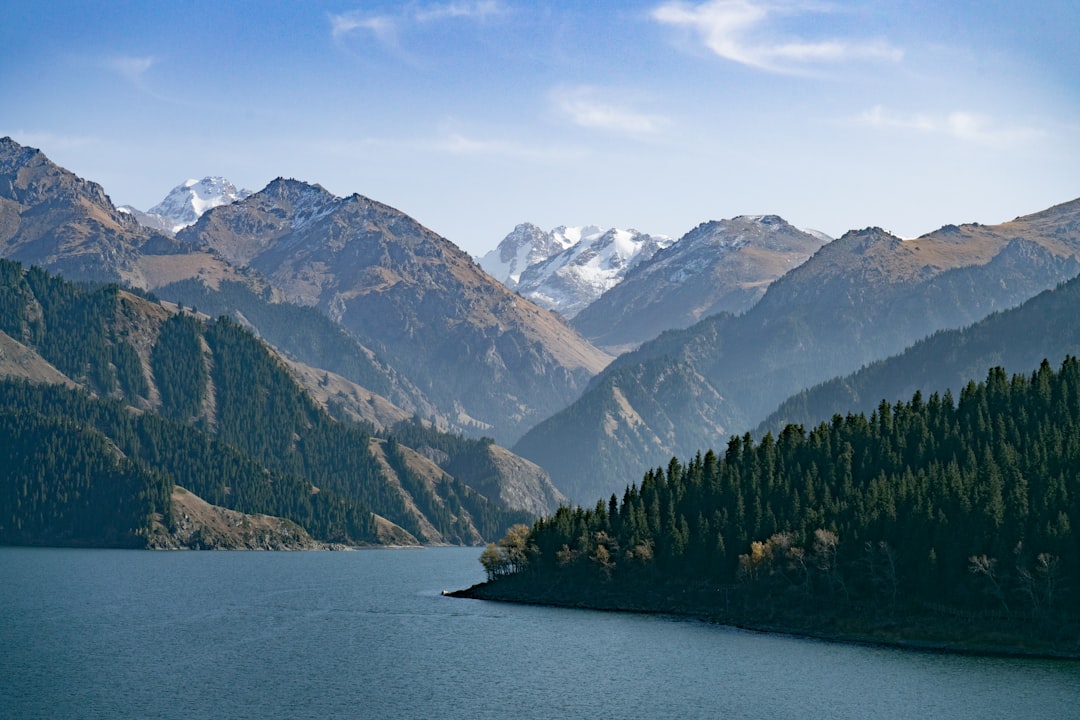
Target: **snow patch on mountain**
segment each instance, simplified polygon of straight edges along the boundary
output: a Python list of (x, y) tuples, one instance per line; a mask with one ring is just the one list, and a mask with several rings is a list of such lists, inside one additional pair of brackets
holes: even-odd
[(821, 233), (811, 234), (798, 230), (776, 215), (743, 215), (731, 219), (701, 223), (675, 242), (634, 267), (621, 282), (573, 317), (574, 327), (598, 346), (620, 352), (655, 337), (667, 329), (688, 327), (708, 315), (720, 312), (740, 313), (746, 311), (760, 298), (771, 283), (807, 259), (830, 240)]
[(624, 278), (628, 271), (672, 243), (670, 237), (653, 236), (630, 229), (607, 229), (596, 226), (560, 226), (548, 232), (530, 224), (523, 224), (516, 227), (494, 250), (480, 259), (480, 264), (490, 274), (536, 303), (570, 318)]
[(239, 190), (225, 178), (217, 176), (207, 176), (200, 180), (191, 179), (172, 189), (164, 199), (145, 213), (129, 206), (123, 206), (123, 210), (134, 215), (140, 224), (173, 233), (195, 223), (201, 215), (213, 208), (244, 199), (252, 194), (249, 190)]
[(801, 231), (818, 239), (824, 244), (831, 242), (834, 238), (821, 231), (808, 228), (800, 228)]
[(580, 237), (573, 239), (567, 235), (567, 231), (579, 235), (582, 228), (557, 228), (549, 233), (530, 223), (521, 223), (501, 241), (497, 247), (480, 258), (478, 262), (487, 273), (511, 289), (516, 289), (521, 275), (528, 267), (543, 261), (573, 245)]

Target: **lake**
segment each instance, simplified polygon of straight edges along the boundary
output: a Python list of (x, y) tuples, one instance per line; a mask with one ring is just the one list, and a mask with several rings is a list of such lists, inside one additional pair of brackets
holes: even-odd
[(440, 591), (468, 586), (482, 579), (478, 548), (289, 553), (124, 551), (0, 548), (0, 718), (769, 718), (1076, 718), (1080, 701), (1080, 662), (964, 657), (839, 644), (747, 632), (686, 619), (509, 605), (443, 597)]

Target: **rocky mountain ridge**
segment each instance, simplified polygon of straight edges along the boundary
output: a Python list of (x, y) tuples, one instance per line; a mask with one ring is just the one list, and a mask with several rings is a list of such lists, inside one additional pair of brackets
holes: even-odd
[[(595, 232), (600, 229), (592, 226), (579, 227), (572, 230), (561, 226), (548, 232), (531, 223), (520, 223), (495, 248), (478, 259), (479, 264), (492, 276), (511, 289), (515, 289), (522, 273), (530, 266), (544, 261), (575, 244), (583, 233)], [(573, 237), (567, 235), (572, 231)]]
[[(130, 214), (117, 211), (102, 189), (51, 163), (40, 151), (20, 146), (9, 138), (0, 143), (0, 254), (81, 280), (115, 282), (166, 294), (186, 283), (185, 294), (199, 294), (193, 283), (214, 294), (219, 308), (262, 334), (261, 326), (285, 326), (286, 302), (316, 308), (354, 338), (387, 372), (365, 372), (365, 381), (380, 384), (408, 409), (452, 429), (512, 441), (535, 422), (570, 401), (611, 358), (587, 343), (557, 315), (543, 310), (493, 281), (464, 252), (399, 211), (358, 195), (338, 199), (317, 185), (279, 178), (251, 197), (207, 210), (198, 221), (173, 237), (139, 225)], [(246, 317), (227, 303), (239, 288), (247, 288)], [(324, 331), (311, 345), (342, 345)], [(304, 363), (318, 366), (317, 353), (305, 353)]]
[(632, 348), (668, 329), (688, 327), (703, 318), (720, 312), (741, 313), (753, 306), (764, 295), (769, 284), (804, 262), (831, 239), (821, 233), (799, 230), (775, 215), (741, 216), (726, 220), (703, 223), (630, 270), (622, 281), (612, 287), (573, 318), (572, 324), (596, 345), (615, 350)]
[(258, 271), (291, 302), (317, 307), (418, 384), (425, 394), (461, 427), (512, 441), (532, 424), (569, 401), (611, 359), (578, 336), (561, 318), (528, 302), (494, 281), (463, 251), (399, 211), (359, 195), (338, 198), (316, 185), (280, 178), (247, 199), (206, 212), (197, 223), (177, 234), (178, 241), (218, 254), (234, 265)]
[[(730, 435), (749, 431), (790, 394), (900, 351), (937, 330), (965, 326), (994, 312), (1009, 308), (1080, 273), (1080, 200), (998, 225), (949, 226), (912, 240), (902, 240), (878, 228), (853, 231), (822, 247), (809, 260), (772, 283), (759, 301), (742, 315), (715, 314), (685, 330), (670, 331), (617, 359), (572, 406), (534, 428), (514, 446), (515, 451), (547, 468), (558, 486), (579, 489), (570, 498), (588, 504), (639, 479), (621, 470), (656, 466), (674, 455), (685, 457), (722, 443)], [(566, 452), (569, 447), (590, 448), (589, 454)]]
[(248, 190), (239, 190), (226, 178), (218, 176), (207, 176), (200, 180), (190, 179), (172, 189), (161, 202), (144, 212), (131, 206), (120, 206), (118, 210), (132, 215), (141, 225), (170, 234), (174, 234), (181, 229), (193, 223), (207, 210), (245, 198), (252, 193)]
[(523, 272), (516, 288), (519, 293), (540, 305), (556, 311), (571, 320), (604, 293), (619, 284), (636, 266), (647, 261), (658, 251), (670, 245), (672, 241), (667, 237), (646, 235), (633, 230), (612, 229), (585, 236), (576, 244), (541, 262), (532, 265)]
[(140, 225), (132, 214), (118, 210), (99, 184), (80, 178), (51, 162), (40, 150), (20, 145), (9, 137), (0, 138), (0, 256), (61, 273), (68, 279), (98, 282), (116, 282), (143, 289), (150, 289), (182, 278), (198, 276), (213, 284), (227, 278), (250, 284), (252, 279), (214, 254), (178, 243), (167, 234)]
[(226, 178), (218, 176), (207, 176), (200, 180), (190, 179), (171, 190), (161, 202), (148, 210), (149, 214), (164, 218), (172, 223), (171, 229), (174, 233), (195, 222), (208, 210), (246, 198), (252, 194), (250, 190), (238, 189)]

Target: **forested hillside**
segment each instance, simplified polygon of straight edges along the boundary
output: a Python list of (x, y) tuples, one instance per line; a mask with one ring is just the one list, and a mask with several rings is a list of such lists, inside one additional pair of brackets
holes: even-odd
[(483, 561), (493, 582), (475, 595), (605, 607), (693, 612), (732, 621), (820, 633), (870, 632), (896, 639), (1043, 647), (1080, 653), (1080, 621), (1074, 596), (1080, 586), (1080, 559), (1076, 531), (1080, 517), (1080, 362), (1069, 356), (1056, 373), (1046, 361), (1034, 374), (1009, 377), (998, 367), (982, 383), (968, 383), (955, 403), (951, 394), (880, 405), (872, 415), (839, 415), (807, 432), (795, 425), (756, 444), (749, 435), (732, 439), (721, 457), (713, 452), (648, 472), (640, 483), (590, 509), (564, 509), (486, 550)]
[(347, 334), (343, 328), (315, 308), (280, 302), (271, 302), (269, 288), (261, 296), (244, 284), (233, 281), (223, 281), (214, 289), (195, 279), (186, 279), (155, 289), (155, 295), (174, 301), (212, 317), (229, 316), (251, 327), (260, 337), (285, 355), (308, 365), (340, 375), (374, 393), (383, 396), (405, 411), (427, 418), (437, 414), (435, 406), (425, 399), (420, 391), (368, 349)]
[(152, 413), (132, 413), (122, 402), (96, 399), (79, 390), (14, 381), (0, 381), (0, 439), (10, 460), (0, 472), (0, 543), (105, 546), (145, 546), (153, 543), (155, 519), (167, 530), (176, 526), (168, 496), (177, 485), (216, 505), (248, 513), (262, 513), (289, 518), (319, 539), (345, 543), (378, 542), (372, 514), (360, 502), (329, 492), (314, 493), (306, 478), (268, 469), (229, 445), (194, 428)]
[(168, 496), (177, 484), (214, 504), (243, 512), (279, 515), (294, 521), (319, 540), (349, 543), (379, 542), (377, 515), (403, 529), (393, 537), (411, 537), (414, 542), (471, 544), (501, 534), (508, 526), (531, 516), (493, 502), (451, 475), (416, 479), (413, 470), (390, 453), (393, 477), (385, 471), (384, 459), (373, 451), (373, 427), (334, 420), (303, 391), (280, 359), (241, 326), (226, 319), (208, 323), (113, 286), (81, 287), (33, 268), (24, 271), (18, 264), (0, 260), (0, 330), (40, 355), (82, 389), (30, 385), (8, 381), (0, 387), (0, 408), (6, 443), (20, 448), (0, 472), (5, 501), (0, 508), (0, 543), (145, 544), (156, 513), (169, 526)]

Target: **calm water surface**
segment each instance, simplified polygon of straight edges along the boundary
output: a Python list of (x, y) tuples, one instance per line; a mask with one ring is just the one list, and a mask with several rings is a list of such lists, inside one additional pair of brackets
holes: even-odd
[(0, 718), (809, 718), (1080, 718), (1080, 663), (949, 656), (850, 646), (744, 632), (698, 622), (658, 617), (517, 606), (441, 597), (441, 589), (463, 587), (483, 579), (476, 549), (377, 550), (339, 553), (150, 552), (0, 548)]

